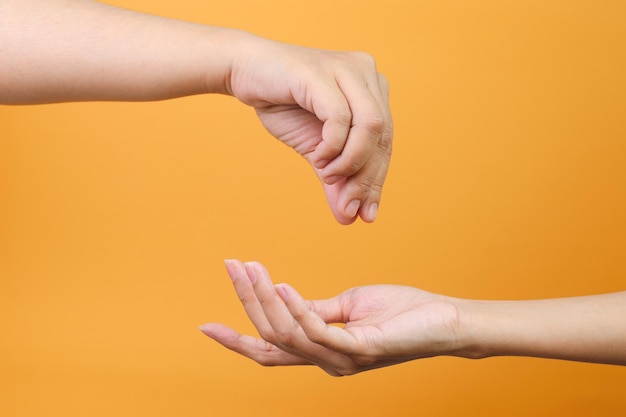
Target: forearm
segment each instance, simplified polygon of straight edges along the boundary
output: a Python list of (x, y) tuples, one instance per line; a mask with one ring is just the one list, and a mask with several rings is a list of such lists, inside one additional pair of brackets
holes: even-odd
[(626, 291), (608, 294), (580, 297), (525, 301), (465, 301), (461, 303), (463, 336), (466, 341), (463, 356), (478, 358), (492, 356), (527, 356), (626, 365)]
[(5, 0), (0, 5), (0, 102), (21, 104), (89, 100), (156, 100), (209, 92), (227, 93), (232, 59), (241, 41), (254, 37), (239, 31), (191, 23), (134, 12), (87, 0)]

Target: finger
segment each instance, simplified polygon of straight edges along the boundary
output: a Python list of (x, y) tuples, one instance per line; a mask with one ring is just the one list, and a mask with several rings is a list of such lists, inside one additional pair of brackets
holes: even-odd
[(363, 220), (370, 222), (376, 219), (378, 212), (378, 206), (382, 190), (379, 184), (376, 184), (378, 173), (380, 169), (379, 164), (374, 161), (369, 161), (360, 172), (353, 176), (346, 179), (343, 184), (342, 189), (337, 202), (339, 208), (343, 208), (345, 215), (355, 219), (358, 213), (365, 214)]
[(264, 340), (247, 335), (243, 335), (232, 329), (222, 324), (216, 323), (208, 323), (201, 326), (200, 330), (206, 335), (228, 349), (240, 354), (253, 360), (264, 366), (293, 365), (311, 365), (311, 363), (303, 358), (284, 351)]
[[(389, 104), (389, 85), (385, 77), (377, 72), (374, 60), (368, 54), (362, 54), (364, 65), (370, 68), (362, 73), (364, 78), (360, 80), (350, 76), (340, 83), (342, 90), (346, 96), (352, 113), (352, 126), (342, 153), (325, 168), (323, 173), (328, 183), (332, 183), (340, 177), (353, 175), (373, 154), (376, 145), (380, 146), (388, 132), (392, 131), (392, 122)], [(344, 159), (349, 160), (348, 171), (333, 174), (337, 166), (345, 164)], [(370, 141), (364, 141), (362, 137), (368, 137)], [(354, 165), (354, 161), (360, 162)]]
[[(385, 157), (387, 161), (380, 165), (378, 171), (372, 180), (368, 179), (365, 183), (371, 183), (369, 192), (360, 206), (358, 213), (362, 220), (369, 223), (374, 222), (377, 217), (382, 195), (382, 188), (388, 172), (389, 166), (389, 154)], [(367, 176), (371, 175), (368, 168), (361, 175)], [(354, 180), (358, 185), (360, 180), (356, 177), (354, 177)]]
[[(388, 172), (392, 149), (393, 131), (393, 123), (389, 103), (389, 87), (384, 75), (376, 74), (374, 79), (367, 82), (372, 94), (381, 105), (384, 116), (384, 127), (381, 138), (376, 147), (375, 151), (357, 173), (349, 178), (344, 179), (345, 183), (336, 202), (337, 206), (334, 211), (342, 214), (343, 218), (339, 222), (345, 224), (349, 224), (355, 220), (357, 211), (364, 221), (369, 222), (375, 221), (380, 203), (383, 186)], [(331, 166), (330, 165), (318, 176), (322, 177)]]
[(294, 93), (294, 99), (298, 105), (312, 113), (322, 124), (321, 136), (322, 140), (316, 147), (315, 151), (307, 158), (314, 168), (321, 169), (341, 153), (348, 138), (352, 123), (352, 113), (345, 95), (337, 84), (335, 79), (329, 77), (316, 80), (304, 85), (303, 89)]
[(324, 184), (323, 185), (330, 207), (338, 222), (345, 225), (353, 223), (360, 214), (365, 222), (373, 222), (377, 217), (382, 191), (382, 185), (387, 172), (388, 164), (380, 165), (373, 161), (369, 161), (360, 172), (349, 178), (344, 179), (337, 183), (332, 185)]
[(346, 194), (344, 191), (347, 180), (345, 178), (334, 184), (327, 184), (322, 181), (322, 185), (330, 208), (337, 221), (343, 225), (348, 225), (353, 223), (358, 218), (357, 214), (361, 204), (361, 203), (357, 198), (356, 202), (349, 206), (345, 202), (346, 200), (351, 201), (349, 198), (345, 198)]
[[(246, 263), (248, 274), (252, 279), (255, 292), (265, 314), (266, 319), (272, 327), (274, 339), (269, 341), (284, 350), (303, 357), (325, 369), (339, 369), (344, 366), (347, 361), (351, 361), (343, 355), (332, 351), (310, 341), (300, 327), (277, 292), (269, 277), (266, 269), (260, 263)], [(265, 336), (261, 335), (264, 339), (268, 340)]]
[[(267, 328), (258, 329), (261, 337), (265, 340), (275, 344), (280, 342), (276, 339), (281, 339), (280, 335), (276, 337), (276, 326), (283, 332), (282, 339), (287, 338), (286, 334), (295, 334), (299, 329), (297, 323), (291, 317), (280, 297), (277, 295), (268, 272), (262, 265), (256, 262), (246, 262), (244, 266), (256, 298), (264, 316), (264, 321), (268, 324)], [(288, 342), (285, 346), (291, 345)]]
[[(298, 323), (300, 327), (311, 342), (325, 347), (333, 351), (339, 352), (346, 355), (359, 353), (359, 342), (353, 335), (340, 327), (328, 325), (326, 321), (312, 309), (312, 305), (306, 302), (295, 289), (286, 284), (281, 284), (277, 291), (280, 295), (292, 316)], [(319, 308), (319, 305), (313, 308)]]
[[(337, 296), (328, 299), (318, 300), (304, 300), (308, 307), (310, 309), (316, 314), (326, 323), (346, 323), (348, 319), (343, 310), (342, 296)], [(287, 284), (278, 284), (277, 286), (280, 290), (280, 287), (287, 286), (301, 298), (302, 298), (295, 289)], [(278, 292), (284, 302), (283, 294), (278, 290)]]
[(369, 89), (365, 80), (347, 77), (340, 81), (340, 87), (346, 98), (352, 114), (351, 125), (346, 140), (341, 143), (334, 142), (322, 135), (323, 140), (316, 149), (314, 157), (319, 160), (331, 160), (322, 170), (322, 179), (327, 183), (331, 184), (344, 177), (348, 177), (357, 173), (369, 159), (375, 150), (384, 130), (385, 115), (376, 97)]
[(260, 334), (272, 339), (272, 327), (265, 318), (264, 312), (255, 293), (246, 269), (244, 264), (240, 261), (236, 260), (225, 260), (226, 269), (232, 281), (236, 292), (248, 316), (253, 324)]

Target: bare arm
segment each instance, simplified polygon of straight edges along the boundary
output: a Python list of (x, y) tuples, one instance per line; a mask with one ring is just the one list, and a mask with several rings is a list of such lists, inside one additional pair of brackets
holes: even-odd
[[(288, 365), (315, 365), (335, 376), (347, 375), (421, 358), (440, 356), (454, 356), (477, 359), (493, 356), (525, 356), (626, 365), (626, 292), (581, 297), (530, 301), (477, 301), (437, 295), (411, 287), (388, 285), (357, 287), (326, 300), (306, 301), (288, 284), (273, 285), (265, 268), (261, 264), (227, 261), (227, 267), (235, 288), (249, 317), (259, 332), (261, 339), (241, 334), (222, 324), (210, 323), (200, 327), (204, 333), (226, 347), (267, 366)], [(344, 327), (329, 325), (340, 322)]]
[(244, 33), (234, 30), (218, 28), (154, 16), (114, 7), (93, 1), (77, 0), (4, 0), (0, 5), (0, 96), (3, 103), (25, 104), (88, 100), (156, 100), (210, 92), (225, 93), (234, 48)]
[(467, 336), (468, 356), (473, 357), (499, 356), (504, 355), (527, 356), (626, 365), (626, 291), (599, 295), (541, 300), (517, 301), (464, 301), (459, 304), (465, 316), (463, 321)]
[(261, 38), (242, 31), (187, 22), (130, 11), (88, 0), (5, 0), (0, 3), (0, 104), (27, 104), (93, 100), (114, 100), (125, 101), (158, 100), (204, 93), (230, 94), (254, 108), (262, 123), (271, 134), (295, 150), (309, 162), (322, 182), (331, 210), (341, 224), (350, 224), (359, 216), (367, 222), (375, 221), (390, 160), (393, 129), (389, 106), (387, 81), (377, 70), (374, 60), (366, 53), (326, 51), (290, 45)]

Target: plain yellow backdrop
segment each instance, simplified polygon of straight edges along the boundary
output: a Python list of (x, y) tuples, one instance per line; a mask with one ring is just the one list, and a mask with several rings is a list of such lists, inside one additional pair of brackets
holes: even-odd
[(397, 282), (459, 297), (515, 299), (570, 296), (626, 289), (626, 7), (622, 1), (285, 1), (115, 0), (114, 4), (165, 16), (243, 29), (277, 40), (319, 48), (369, 51), (389, 80), (396, 131), (392, 163), (377, 223), (346, 226), (335, 224), (316, 178), (303, 160), (265, 133), (251, 109), (226, 96), (201, 96), (154, 103), (84, 103), (0, 108), (0, 416), (291, 416), (622, 415), (626, 406), (626, 370), (619, 367), (524, 358), (496, 358), (474, 361), (452, 358), (433, 358), (345, 378), (332, 378), (315, 368), (264, 368), (213, 343), (196, 329), (206, 321), (221, 321), (248, 333), (253, 333), (222, 266), (224, 257), (265, 262), (276, 281), (288, 281), (309, 298), (329, 297), (354, 285)]

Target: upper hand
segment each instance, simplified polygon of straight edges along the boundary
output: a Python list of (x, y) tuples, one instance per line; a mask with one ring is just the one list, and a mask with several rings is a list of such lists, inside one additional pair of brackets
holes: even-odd
[(393, 128), (388, 98), (389, 90), (386, 79), (377, 72), (374, 60), (368, 54), (353, 52), (331, 52), (293, 46), (258, 38), (253, 42), (245, 43), (234, 58), (227, 90), (241, 101), (254, 107), (261, 121), (271, 134), (295, 150), (309, 162), (322, 182), (330, 207), (338, 222), (349, 225), (359, 216), (368, 223), (375, 220), (391, 155)]
[[(366, 370), (395, 364), (419, 358), (453, 353), (457, 348), (456, 332), (458, 325), (458, 315), (452, 299), (405, 286), (384, 285), (356, 287), (328, 300), (306, 301), (291, 287), (285, 284), (273, 285), (265, 268), (259, 263), (242, 263), (238, 261), (227, 261), (227, 268), (237, 293), (249, 317), (259, 332), (261, 339), (241, 334), (221, 324), (210, 323), (200, 327), (204, 333), (226, 347), (266, 366), (287, 365), (316, 365), (334, 376), (349, 375)], [(341, 323), (343, 327), (331, 325)]]

